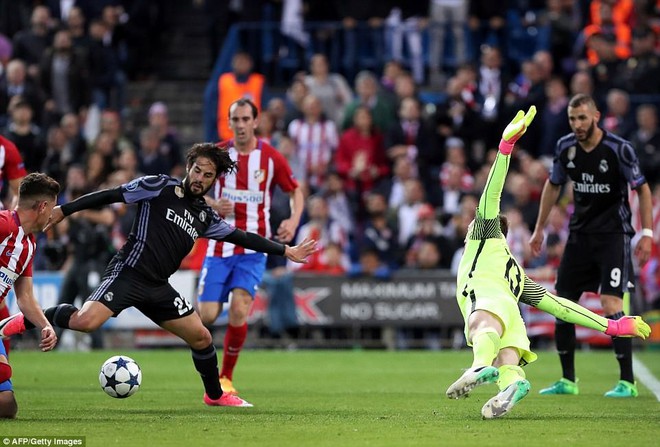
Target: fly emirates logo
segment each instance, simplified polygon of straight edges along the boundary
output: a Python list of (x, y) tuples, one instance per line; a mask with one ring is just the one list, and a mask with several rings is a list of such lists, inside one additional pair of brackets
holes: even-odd
[(581, 182), (574, 182), (574, 188), (573, 186), (575, 192), (595, 194), (607, 194), (611, 192), (611, 188), (609, 184), (594, 183), (594, 175), (585, 173), (581, 173)]
[(184, 216), (181, 216), (172, 209), (168, 208), (166, 214), (166, 219), (172, 222), (178, 226), (182, 229), (194, 240), (198, 239), (198, 234), (197, 230), (193, 227), (194, 217), (188, 210), (184, 210)]

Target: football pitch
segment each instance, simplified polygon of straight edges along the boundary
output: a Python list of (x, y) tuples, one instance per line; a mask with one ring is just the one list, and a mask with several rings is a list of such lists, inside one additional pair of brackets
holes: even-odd
[[(85, 436), (86, 446), (266, 446), (551, 446), (656, 445), (660, 436), (660, 405), (652, 391), (639, 383), (640, 396), (635, 399), (608, 399), (601, 396), (618, 380), (618, 366), (611, 351), (579, 352), (576, 361), (581, 394), (577, 396), (540, 396), (537, 391), (560, 377), (559, 361), (553, 352), (541, 352), (538, 361), (525, 368), (533, 390), (503, 419), (482, 421), (480, 408), (496, 391), (494, 384), (475, 389), (467, 400), (448, 400), (443, 393), (470, 363), (470, 351), (409, 351), (405, 352), (300, 350), (296, 351), (244, 350), (235, 373), (235, 385), (254, 408), (206, 407), (202, 402), (203, 389), (187, 350), (101, 351), (85, 353), (14, 351), (10, 356), (14, 373), (13, 382), (19, 406), (18, 420), (0, 420), (0, 439), (4, 436)], [(98, 374), (101, 363), (114, 354), (128, 354), (140, 364), (143, 374), (141, 390), (128, 399), (112, 399), (99, 388)], [(635, 353), (656, 378), (660, 378), (660, 350)]]

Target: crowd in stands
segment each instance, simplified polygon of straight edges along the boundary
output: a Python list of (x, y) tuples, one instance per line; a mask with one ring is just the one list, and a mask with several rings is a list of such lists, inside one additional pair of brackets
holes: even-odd
[[(330, 23), (327, 28), (315, 25), (309, 42), (287, 30), (286, 35), (299, 50), (301, 63), (286, 79), (286, 94), (269, 96), (266, 87), (275, 83), (273, 65), (283, 52), (249, 51), (249, 43), (261, 40), (247, 31), (241, 35), (247, 49), (234, 55), (233, 74), (240, 83), (254, 74), (263, 75), (256, 100), (261, 108), (259, 135), (284, 153), (307, 192), (306, 216), (297, 238), (311, 235), (320, 241), (321, 251), (302, 269), (329, 274), (369, 275), (387, 279), (396, 269), (454, 269), (503, 127), (517, 110), (537, 105), (538, 119), (520, 142), (506, 186), (503, 209), (510, 221), (509, 243), (517, 258), (544, 276), (555, 266), (566, 238), (570, 198), (564, 198), (553, 211), (547, 231), (547, 248), (541, 258), (531, 258), (528, 242), (557, 139), (570, 131), (566, 114), (569, 97), (577, 93), (593, 94), (602, 112), (600, 126), (632, 141), (648, 180), (660, 200), (660, 133), (657, 110), (660, 105), (660, 0), (526, 0), (326, 1), (302, 0), (302, 24)], [(97, 188), (116, 185), (143, 174), (169, 173), (181, 176), (183, 149), (169, 124), (166, 104), (156, 103), (149, 109), (149, 126), (125, 135), (125, 81), (151, 75), (153, 50), (160, 38), (158, 9), (169, 2), (89, 0), (70, 2), (0, 1), (0, 132), (16, 144), (29, 171), (44, 170), (63, 184), (63, 201)], [(290, 1), (243, 0), (227, 2), (196, 1), (207, 9), (215, 55), (229, 20), (279, 20), (289, 12)], [(49, 234), (35, 269), (61, 269), (69, 239), (81, 236)], [(120, 206), (106, 233), (108, 251), (125, 240), (131, 210)], [(660, 269), (641, 272), (646, 290), (658, 290)], [(217, 107), (215, 138), (227, 134), (220, 125), (227, 112)], [(369, 55), (379, 51), (388, 57), (384, 65)], [(94, 216), (85, 216), (93, 228), (101, 225)], [(220, 89), (217, 104), (227, 104)]]

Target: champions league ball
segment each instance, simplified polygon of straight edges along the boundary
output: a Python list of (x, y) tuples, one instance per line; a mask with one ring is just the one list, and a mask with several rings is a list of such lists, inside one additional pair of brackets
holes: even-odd
[(125, 398), (135, 394), (139, 388), (141, 383), (142, 375), (141, 371), (137, 363), (129, 357), (121, 355), (119, 356), (114, 356), (105, 361), (100, 369), (99, 379), (101, 387), (105, 393), (114, 398)]

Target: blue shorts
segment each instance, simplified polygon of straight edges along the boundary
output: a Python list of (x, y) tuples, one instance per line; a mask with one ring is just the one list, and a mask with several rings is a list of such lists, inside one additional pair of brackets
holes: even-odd
[[(10, 379), (0, 383), (0, 392), (5, 391), (12, 391), (13, 389), (12, 383)], [(4, 347), (4, 344), (0, 342), (0, 355), (7, 357), (7, 354)]]
[(198, 302), (227, 302), (231, 290), (239, 288), (248, 292), (253, 298), (262, 280), (266, 265), (266, 255), (261, 253), (238, 255), (225, 258), (217, 257), (206, 257), (201, 271), (198, 289)]

